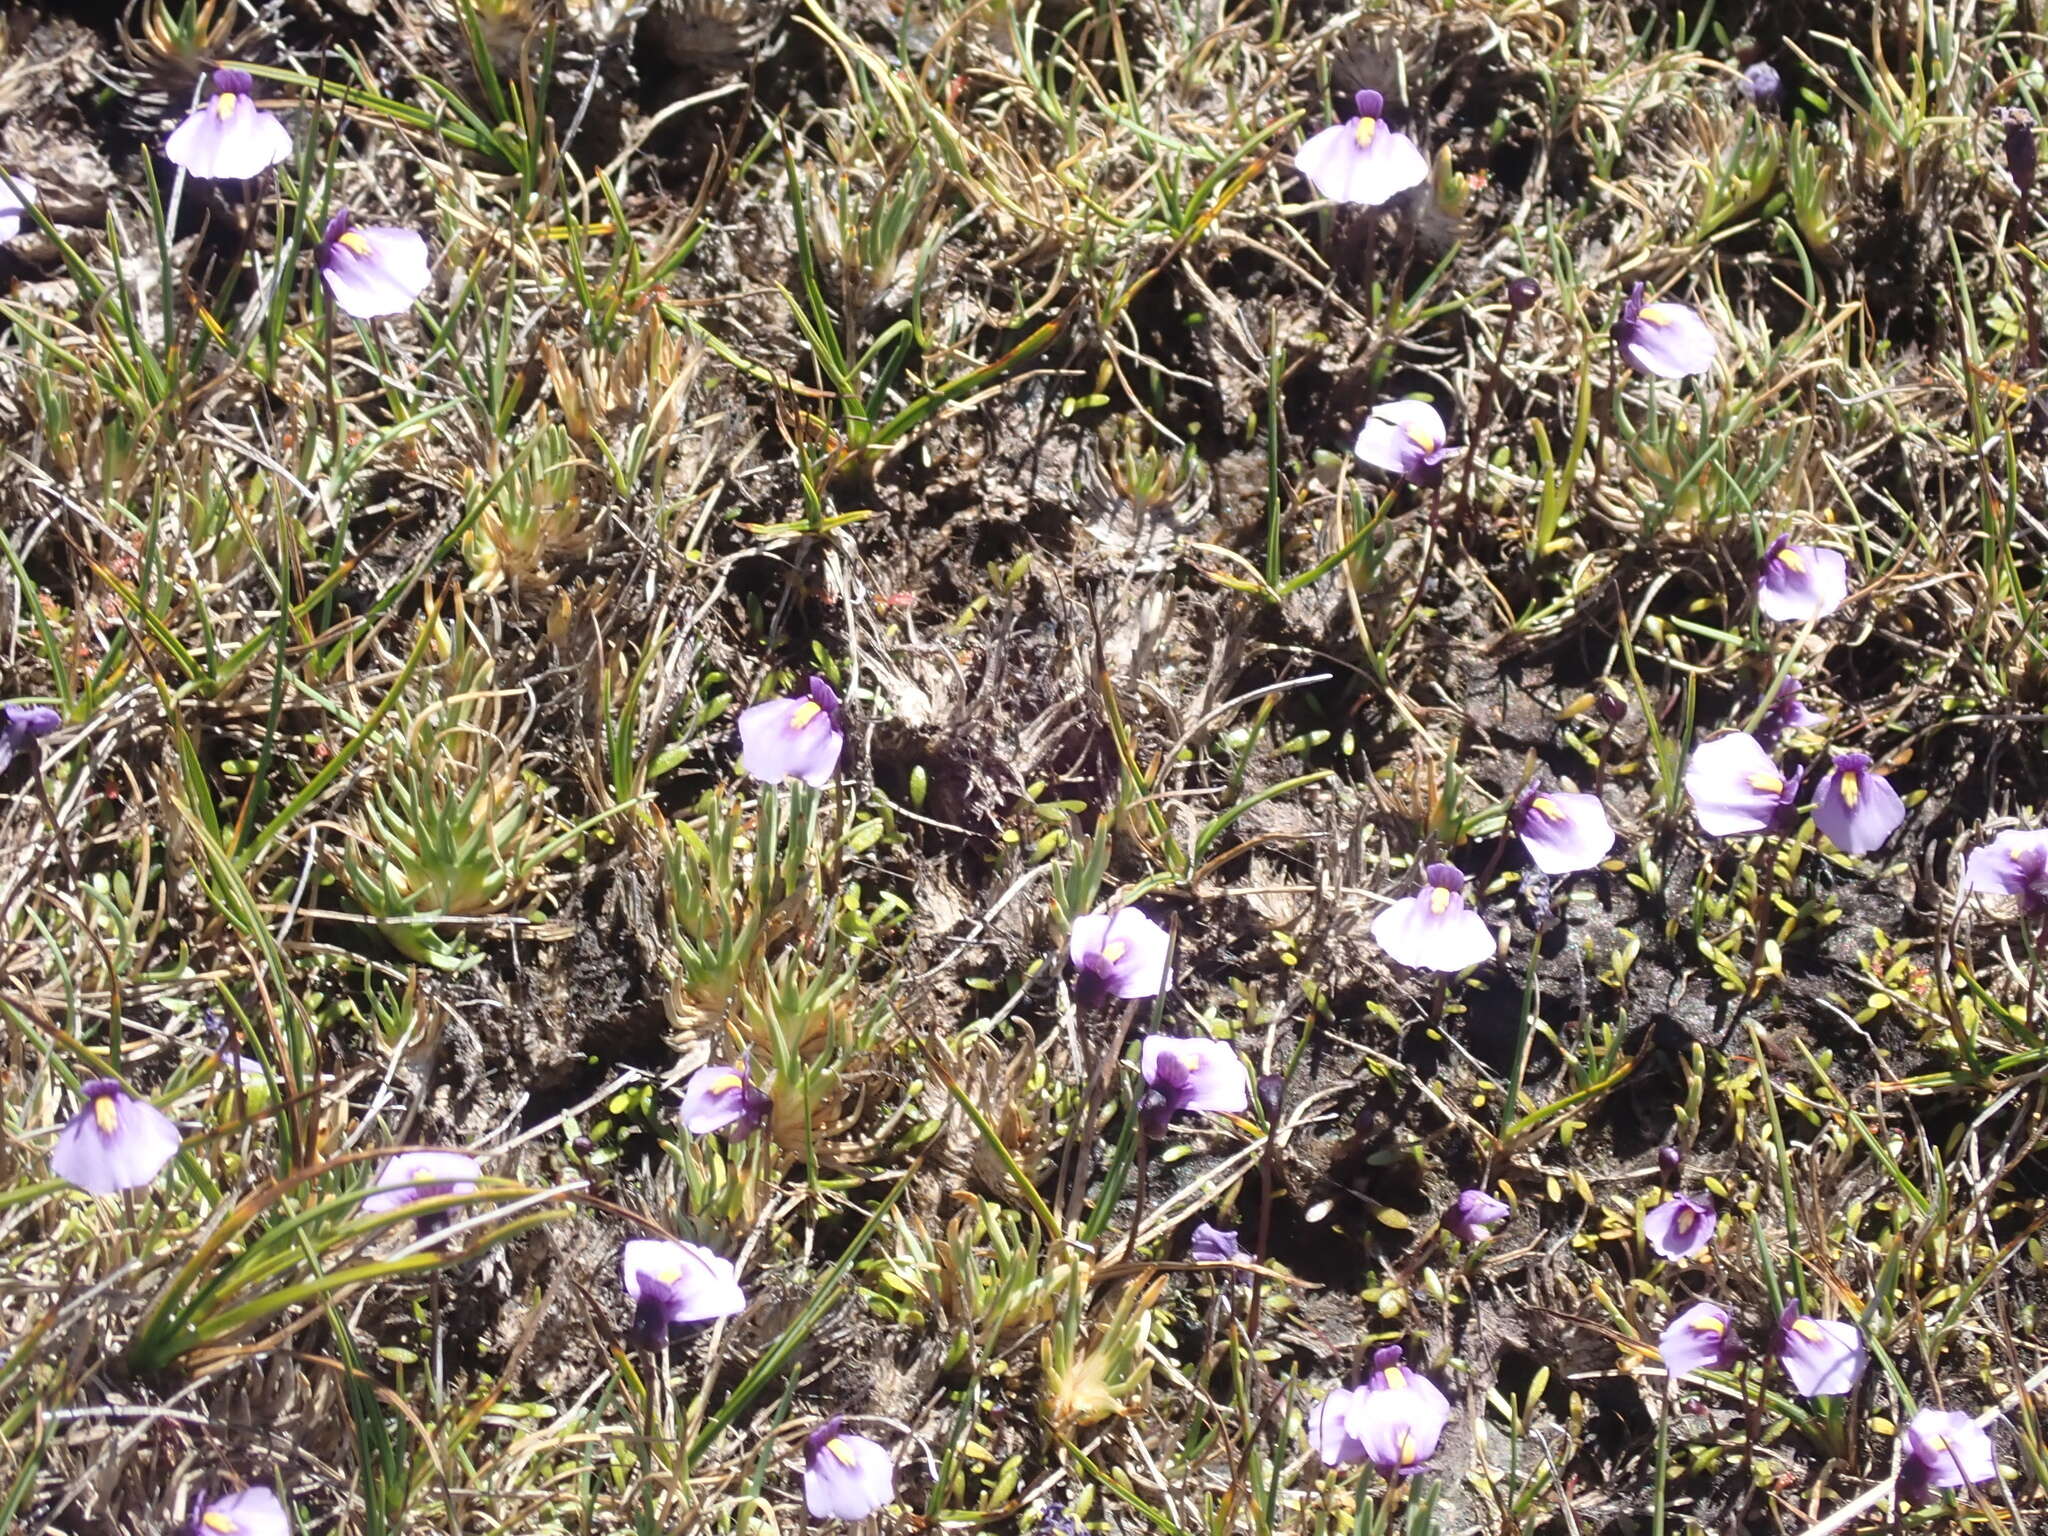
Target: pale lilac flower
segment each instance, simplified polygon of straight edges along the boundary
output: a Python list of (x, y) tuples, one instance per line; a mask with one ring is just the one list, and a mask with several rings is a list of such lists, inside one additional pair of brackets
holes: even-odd
[(1660, 1359), (1671, 1380), (1676, 1381), (1693, 1372), (1706, 1369), (1726, 1370), (1744, 1353), (1741, 1341), (1733, 1332), (1731, 1316), (1723, 1307), (1701, 1300), (1675, 1315), (1658, 1339)]
[(1369, 1461), (1387, 1477), (1410, 1474), (1435, 1453), (1449, 1416), (1449, 1404), (1439, 1389), (1428, 1379), (1401, 1366), (1399, 1345), (1376, 1351), (1374, 1372), (1362, 1388), (1331, 1390), (1313, 1413), (1308, 1427), (1319, 1456), (1327, 1465), (1342, 1466)]
[(1539, 783), (1531, 783), (1517, 800), (1511, 820), (1535, 867), (1547, 875), (1563, 875), (1596, 867), (1614, 845), (1615, 835), (1599, 798), (1594, 794), (1547, 791)]
[(744, 768), (755, 779), (772, 785), (793, 777), (818, 788), (831, 780), (844, 746), (840, 698), (823, 678), (812, 676), (804, 694), (766, 701), (741, 712), (738, 722)]
[(30, 751), (36, 742), (58, 729), (62, 722), (59, 713), (51, 707), (8, 704), (0, 707), (0, 772), (4, 772), (16, 756)]
[(1382, 119), (1384, 99), (1378, 91), (1360, 90), (1354, 94), (1358, 115), (1350, 121), (1330, 125), (1309, 138), (1296, 153), (1295, 163), (1319, 195), (1341, 204), (1378, 206), (1428, 179), (1428, 163), (1411, 138), (1388, 127)]
[(1737, 732), (1696, 746), (1685, 771), (1684, 781), (1701, 829), (1715, 837), (1777, 832), (1786, 824), (1802, 776), (1796, 772), (1788, 777), (1782, 774), (1753, 736)]
[(1190, 1237), (1189, 1250), (1189, 1261), (1200, 1263), (1227, 1263), (1237, 1260), (1243, 1253), (1236, 1230), (1215, 1228), (1204, 1221), (1196, 1225)]
[(355, 318), (366, 319), (404, 313), (430, 283), (428, 248), (422, 236), (413, 230), (387, 225), (357, 225), (346, 207), (331, 216), (315, 254), (316, 268), (338, 308)]
[(1862, 854), (1879, 849), (1902, 824), (1906, 813), (1902, 800), (1883, 775), (1871, 771), (1871, 759), (1864, 753), (1835, 753), (1830, 771), (1816, 790), (1812, 810), (1815, 826), (1836, 846), (1849, 854)]
[(1494, 957), (1497, 946), (1495, 935), (1480, 916), (1465, 904), (1466, 877), (1448, 863), (1433, 863), (1425, 869), (1425, 883), (1418, 892), (1390, 903), (1371, 924), (1371, 935), (1392, 958), (1406, 966), (1455, 973)]
[(1148, 1090), (1141, 1105), (1141, 1117), (1149, 1135), (1164, 1136), (1168, 1121), (1181, 1112), (1244, 1114), (1249, 1108), (1249, 1076), (1241, 1059), (1227, 1043), (1211, 1039), (1185, 1039), (1151, 1033), (1141, 1043), (1140, 1072)]
[(179, 1151), (183, 1139), (174, 1121), (150, 1104), (129, 1094), (117, 1081), (96, 1078), (80, 1085), (86, 1104), (61, 1130), (51, 1153), (52, 1172), (91, 1194), (107, 1194), (148, 1185)]
[(752, 1084), (745, 1068), (713, 1063), (694, 1072), (685, 1086), (681, 1108), (681, 1122), (692, 1135), (708, 1135), (725, 1129), (735, 1136), (749, 1134), (763, 1123), (772, 1104), (768, 1096)]
[(858, 1521), (885, 1508), (894, 1498), (894, 1462), (887, 1450), (872, 1439), (843, 1431), (843, 1418), (835, 1415), (808, 1437), (804, 1485), (807, 1510), (812, 1518)]
[(1509, 1205), (1478, 1189), (1462, 1190), (1443, 1219), (1444, 1227), (1460, 1240), (1473, 1245), (1491, 1236), (1491, 1227), (1507, 1219), (1511, 1213)]
[(1447, 429), (1439, 413), (1425, 401), (1400, 399), (1377, 404), (1369, 413), (1355, 444), (1355, 455), (1368, 465), (1401, 477), (1425, 489), (1441, 484), (1443, 463), (1457, 450), (1446, 442)]
[[(363, 1214), (387, 1214), (427, 1200), (474, 1193), (482, 1171), (474, 1158), (462, 1153), (445, 1150), (425, 1150), (397, 1153), (383, 1162), (370, 1193), (360, 1204)], [(450, 1212), (443, 1210), (421, 1214), (415, 1219), (418, 1234), (429, 1235), (447, 1224)]]
[(1808, 1399), (1849, 1393), (1861, 1378), (1868, 1361), (1868, 1350), (1861, 1333), (1853, 1324), (1802, 1315), (1794, 1302), (1786, 1306), (1775, 1331), (1773, 1350), (1795, 1391)]
[(1756, 739), (1767, 749), (1773, 746), (1785, 735), (1794, 731), (1811, 730), (1825, 723), (1825, 717), (1802, 702), (1803, 685), (1799, 678), (1786, 674), (1771, 695), (1763, 716), (1756, 726)]
[(258, 1485), (237, 1492), (200, 1501), (195, 1508), (188, 1530), (188, 1536), (291, 1536), (291, 1521), (286, 1509), (270, 1489)]
[(0, 244), (12, 239), (21, 231), (26, 219), (26, 210), (37, 203), (39, 199), (37, 187), (28, 178), (19, 174), (0, 170)]
[(1078, 972), (1076, 988), (1082, 1006), (1097, 1006), (1112, 997), (1125, 1000), (1151, 998), (1168, 988), (1169, 932), (1136, 908), (1127, 906), (1113, 913), (1095, 912), (1074, 917), (1070, 933), (1069, 957)]
[(1747, 66), (1736, 81), (1737, 92), (1760, 111), (1767, 112), (1774, 110), (1780, 103), (1782, 92), (1782, 82), (1778, 71), (1767, 62), (1758, 61)]
[(276, 116), (254, 105), (254, 82), (245, 71), (225, 68), (213, 72), (214, 95), (192, 112), (170, 134), (164, 146), (167, 158), (190, 174), (203, 179), (243, 180), (252, 178), (293, 155), (292, 136)]
[(1901, 1471), (1901, 1485), (1913, 1502), (1921, 1502), (1929, 1490), (1998, 1481), (1999, 1473), (1993, 1441), (1968, 1413), (1930, 1409), (1919, 1410), (1904, 1430), (1905, 1467)]
[(671, 1328), (736, 1315), (745, 1309), (746, 1302), (733, 1262), (697, 1245), (676, 1241), (637, 1239), (624, 1243), (621, 1266), (623, 1289), (635, 1306), (632, 1339), (641, 1348), (659, 1349), (667, 1342)]
[(2007, 830), (1996, 835), (1989, 844), (1969, 854), (1961, 887), (1966, 892), (2017, 896), (2022, 913), (2036, 915), (2048, 910), (2048, 831)]
[(1637, 372), (1664, 378), (1678, 378), (1705, 373), (1713, 367), (1718, 354), (1717, 341), (1697, 312), (1689, 306), (1667, 301), (1645, 302), (1645, 284), (1636, 282), (1611, 333), (1625, 361)]
[(1718, 1215), (1711, 1199), (1676, 1196), (1648, 1211), (1643, 1219), (1645, 1237), (1654, 1251), (1668, 1259), (1686, 1259), (1706, 1248), (1718, 1226)]
[(1842, 606), (1848, 595), (1847, 561), (1842, 552), (1822, 546), (1791, 543), (1788, 536), (1781, 535), (1769, 546), (1760, 568), (1756, 587), (1758, 607), (1766, 617), (1782, 622), (1812, 622), (1829, 616)]

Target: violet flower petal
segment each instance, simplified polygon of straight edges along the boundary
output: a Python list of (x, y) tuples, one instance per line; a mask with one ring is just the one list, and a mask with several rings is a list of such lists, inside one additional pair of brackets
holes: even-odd
[(1594, 868), (1606, 857), (1617, 839), (1599, 797), (1592, 794), (1544, 790), (1539, 784), (1531, 784), (1518, 799), (1512, 818), (1515, 829), (1536, 868), (1549, 875), (1563, 875)]
[(275, 115), (256, 106), (252, 97), (253, 83), (247, 73), (221, 69), (214, 74), (215, 93), (192, 112), (168, 136), (164, 148), (167, 159), (196, 178), (247, 181), (292, 156), (294, 147), (290, 133)]
[(829, 783), (838, 765), (844, 743), (838, 696), (822, 678), (812, 677), (806, 694), (767, 701), (742, 711), (738, 720), (743, 766), (753, 778), (774, 785), (792, 777), (816, 788)]
[(405, 313), (431, 282), (428, 248), (423, 237), (413, 230), (387, 225), (356, 225), (344, 209), (329, 223), (328, 232), (316, 251), (316, 267), (336, 306), (354, 318), (367, 319)]
[(1816, 545), (1793, 544), (1781, 535), (1769, 548), (1758, 572), (1757, 605), (1765, 617), (1782, 622), (1814, 622), (1829, 616), (1841, 607), (1848, 595), (1847, 559), (1839, 551)]
[(1466, 877), (1452, 865), (1439, 863), (1427, 866), (1423, 888), (1390, 904), (1372, 921), (1371, 936), (1397, 963), (1454, 974), (1492, 958), (1498, 949), (1495, 934), (1483, 919), (1465, 906)]
[(1788, 793), (1798, 781), (1786, 779), (1753, 736), (1738, 732), (1698, 745), (1689, 760), (1683, 779), (1702, 830), (1715, 837), (1775, 831), (1784, 812)]
[(1296, 153), (1295, 164), (1319, 195), (1339, 204), (1379, 206), (1428, 179), (1428, 162), (1411, 138), (1387, 126), (1378, 115), (1384, 106), (1377, 92), (1359, 92), (1359, 99), (1368, 109), (1350, 121), (1330, 125), (1309, 138)]
[(1154, 997), (1167, 989), (1170, 933), (1135, 907), (1125, 907), (1112, 914), (1099, 911), (1074, 917), (1069, 940), (1069, 957), (1077, 970), (1094, 979), (1103, 993), (1125, 1000)]
[(1881, 848), (1902, 823), (1907, 812), (1899, 795), (1882, 774), (1872, 771), (1871, 759), (1864, 753), (1836, 753), (1831, 770), (1816, 791), (1812, 810), (1815, 826), (1838, 848), (1855, 856)]
[(181, 1148), (182, 1136), (174, 1122), (154, 1106), (134, 1096), (113, 1080), (97, 1079), (82, 1084), (85, 1105), (62, 1129), (51, 1152), (52, 1173), (93, 1194), (108, 1194), (149, 1185)]
[(1711, 1302), (1701, 1301), (1688, 1307), (1674, 1316), (1659, 1337), (1659, 1355), (1666, 1372), (1675, 1381), (1702, 1369), (1725, 1369), (1739, 1354), (1739, 1342), (1732, 1333), (1732, 1318), (1725, 1309)]
[(1795, 1305), (1788, 1305), (1778, 1324), (1774, 1344), (1775, 1353), (1795, 1391), (1808, 1398), (1842, 1395), (1854, 1389), (1868, 1363), (1868, 1350), (1859, 1329), (1845, 1321), (1819, 1319), (1798, 1313)]
[(1701, 1251), (1710, 1243), (1718, 1224), (1718, 1214), (1711, 1199), (1677, 1196), (1664, 1202), (1644, 1215), (1643, 1224), (1645, 1237), (1654, 1251), (1667, 1259), (1685, 1259)]
[(894, 1462), (887, 1450), (872, 1439), (842, 1430), (842, 1420), (836, 1416), (808, 1438), (804, 1485), (807, 1510), (813, 1519), (860, 1520), (886, 1507), (894, 1497)]

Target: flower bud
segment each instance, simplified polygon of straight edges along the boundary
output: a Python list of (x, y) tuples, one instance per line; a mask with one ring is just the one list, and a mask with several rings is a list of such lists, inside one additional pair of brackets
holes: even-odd
[(1542, 288), (1533, 278), (1518, 277), (1509, 281), (1506, 290), (1508, 300), (1515, 313), (1525, 313), (1534, 307), (1542, 297)]

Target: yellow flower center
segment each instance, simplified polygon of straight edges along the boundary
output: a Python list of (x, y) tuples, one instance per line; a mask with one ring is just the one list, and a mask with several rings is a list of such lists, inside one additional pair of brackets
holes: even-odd
[(1386, 1387), (1390, 1389), (1402, 1387), (1405, 1383), (1404, 1370), (1399, 1364), (1386, 1366), (1384, 1373), (1386, 1382)]
[(679, 1281), (681, 1274), (681, 1264), (677, 1261), (671, 1260), (660, 1267), (649, 1271), (653, 1278), (663, 1284), (671, 1285)]
[(1812, 1319), (1800, 1318), (1792, 1326), (1791, 1331), (1810, 1342), (1824, 1342), (1826, 1337), (1824, 1332)]
[(209, 1530), (221, 1533), (234, 1533), (238, 1528), (232, 1517), (216, 1511), (208, 1511), (202, 1516), (201, 1524)]
[(1681, 1207), (1674, 1218), (1674, 1226), (1681, 1236), (1689, 1232), (1697, 1220), (1696, 1213), (1689, 1207)]
[(1794, 574), (1803, 574), (1806, 568), (1802, 557), (1790, 546), (1779, 551), (1776, 558), (1783, 567)]
[(1656, 326), (1665, 326), (1671, 324), (1676, 317), (1676, 311), (1670, 306), (1659, 303), (1651, 303), (1643, 306), (1637, 316), (1640, 321)]
[(1103, 946), (1102, 954), (1105, 959), (1113, 963), (1121, 959), (1128, 952), (1128, 944), (1120, 939), (1111, 941)]
[(338, 244), (360, 256), (371, 255), (371, 246), (363, 235), (353, 230), (346, 230), (336, 238)]
[(1408, 434), (1415, 446), (1425, 453), (1434, 452), (1438, 444), (1436, 438), (1426, 430), (1410, 428)]
[(1369, 148), (1378, 127), (1377, 119), (1367, 116), (1359, 116), (1354, 123), (1354, 139), (1357, 146), (1361, 149)]
[(1927, 1444), (1930, 1457), (1940, 1457), (1946, 1455), (1950, 1448), (1949, 1443), (1944, 1436), (1936, 1435), (1930, 1438)]
[(801, 730), (822, 712), (822, 706), (813, 700), (804, 700), (793, 713), (790, 720), (790, 730)]
[(1860, 799), (1860, 773), (1853, 770), (1842, 772), (1839, 778), (1839, 788), (1844, 804), (1853, 810)]
[(111, 1135), (116, 1129), (118, 1121), (118, 1107), (112, 1095), (98, 1097), (94, 1102), (94, 1116), (101, 1133)]
[(707, 1085), (709, 1091), (719, 1093), (729, 1092), (742, 1086), (744, 1081), (740, 1074), (729, 1071), (714, 1076)]
[(1725, 1325), (1718, 1319), (1710, 1317), (1694, 1319), (1692, 1326), (1695, 1331), (1708, 1337), (1720, 1337), (1725, 1331)]
[(845, 1466), (850, 1467), (856, 1466), (856, 1457), (841, 1437), (835, 1437), (828, 1441), (825, 1450)]
[(1759, 772), (1749, 776), (1749, 782), (1753, 788), (1763, 793), (1776, 794), (1783, 791), (1785, 782), (1782, 777), (1772, 772)]
[(215, 97), (213, 105), (216, 115), (221, 121), (225, 121), (233, 115), (240, 100), (239, 94), (232, 92), (223, 92)]
[(1431, 892), (1429, 905), (1433, 915), (1441, 915), (1448, 910), (1453, 893), (1447, 886), (1433, 886)]
[(1553, 799), (1544, 795), (1540, 795), (1531, 800), (1531, 808), (1551, 820), (1564, 820), (1562, 810)]
[(1405, 1430), (1401, 1433), (1398, 1443), (1399, 1462), (1403, 1466), (1413, 1465), (1417, 1459), (1415, 1442), (1411, 1432)]

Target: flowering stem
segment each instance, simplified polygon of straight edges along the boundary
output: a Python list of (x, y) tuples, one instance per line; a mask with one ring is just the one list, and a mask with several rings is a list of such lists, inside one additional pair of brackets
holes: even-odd
[(1651, 1536), (1664, 1536), (1666, 1525), (1666, 1507), (1670, 1436), (1670, 1420), (1675, 1408), (1672, 1377), (1666, 1372), (1657, 1427), (1651, 1527)]
[(1501, 1143), (1504, 1151), (1510, 1131), (1519, 1115), (1519, 1107), (1533, 1034), (1533, 1024), (1537, 1003), (1537, 947), (1541, 938), (1533, 942), (1525, 977), (1509, 1091), (1502, 1110), (1501, 1127)]
[(1474, 414), (1458, 500), (1461, 511), (1469, 519), (1471, 510), (1470, 499), (1476, 467), (1482, 456), (1494, 416), (1494, 410), (1506, 352), (1516, 329), (1521, 313), (1511, 306), (1492, 357), (1490, 369)]
[(1136, 1152), (1136, 1182), (1133, 1211), (1122, 1261), (1129, 1265), (1133, 1260), (1147, 1200), (1150, 1138), (1141, 1125)]

